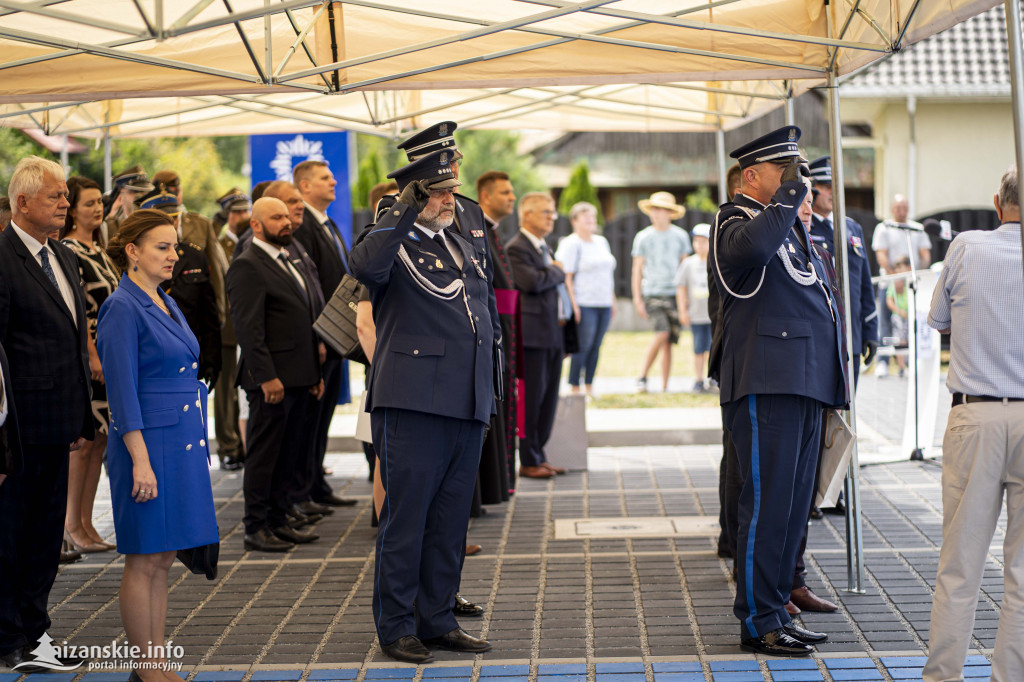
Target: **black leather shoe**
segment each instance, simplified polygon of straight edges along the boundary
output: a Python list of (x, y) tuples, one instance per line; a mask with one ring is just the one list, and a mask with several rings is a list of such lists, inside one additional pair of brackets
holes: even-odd
[(821, 509), (815, 506), (810, 510), (809, 518), (813, 520), (820, 520), (824, 515)]
[(319, 536), (313, 533), (308, 533), (297, 530), (286, 525), (271, 529), (271, 531), (277, 538), (286, 542), (297, 544), (303, 544), (310, 543), (319, 539)]
[(298, 504), (293, 504), (286, 512), (290, 526), (297, 528), (315, 523), (321, 520), (323, 516), (319, 514), (308, 514), (304, 512)]
[(381, 646), (384, 654), (396, 660), (416, 664), (431, 663), (434, 659), (432, 654), (417, 637), (410, 635), (399, 638), (390, 644)]
[(741, 643), (741, 650), (773, 656), (794, 657), (807, 656), (813, 652), (813, 647), (797, 640), (785, 632), (784, 628), (778, 628), (759, 637), (743, 639)]
[(244, 545), (246, 549), (250, 550), (270, 552), (286, 552), (295, 547), (293, 543), (284, 541), (279, 539), (268, 529), (263, 528), (252, 534), (244, 534)]
[(821, 511), (826, 514), (840, 516), (846, 516), (846, 508), (844, 502), (840, 499), (834, 507), (822, 507)]
[(313, 500), (305, 500), (296, 504), (302, 512), (308, 516), (319, 514), (321, 517), (333, 514), (334, 512), (334, 508), (327, 505), (322, 505), (312, 501)]
[(491, 650), (492, 646), (488, 641), (473, 637), (460, 628), (457, 628), (441, 636), (425, 640), (424, 644), (454, 651), (474, 653), (483, 653)]
[(76, 562), (82, 559), (82, 553), (72, 547), (69, 542), (64, 541), (62, 547), (59, 558), (59, 564), (68, 564)]
[(244, 467), (241, 459), (235, 456), (226, 456), (221, 459), (221, 469), (227, 471), (235, 471), (240, 470)]
[(791, 622), (783, 626), (783, 630), (791, 637), (796, 640), (805, 644), (816, 644), (824, 642), (828, 640), (828, 633), (809, 631)]
[(6, 667), (11, 669), (25, 661), (24, 654), (24, 649), (20, 647), (6, 654), (0, 655), (0, 662)]
[(455, 598), (455, 603), (453, 607), (453, 612), (455, 616), (470, 617), (477, 617), (482, 616), (484, 612), (484, 608), (465, 599), (460, 594), (456, 593)]
[(353, 499), (348, 499), (339, 497), (332, 493), (330, 495), (314, 499), (317, 504), (330, 506), (333, 507), (352, 506), (356, 505), (358, 501)]

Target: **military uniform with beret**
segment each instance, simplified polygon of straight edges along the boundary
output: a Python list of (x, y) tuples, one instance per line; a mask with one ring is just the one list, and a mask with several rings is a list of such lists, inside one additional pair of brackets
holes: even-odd
[[(491, 286), (476, 248), (455, 231), (432, 235), (416, 223), (419, 209), (398, 201), (361, 235), (349, 256), (353, 274), (369, 289), (377, 332), (377, 344), (370, 369), (366, 408), (370, 412), (374, 448), (379, 456), (381, 481), (387, 494), (379, 518), (373, 600), (375, 627), (384, 652), (401, 660), (426, 662), (432, 658), (418, 641), (464, 642), (452, 611), (485, 425), (495, 410), (492, 376), (492, 343), (500, 334), (497, 317), (491, 315)], [(390, 174), (402, 191), (415, 181), (429, 180), (429, 190), (449, 189), (459, 185), (449, 166), (450, 151), (436, 151)]]
[(137, 193), (135, 194), (140, 197), (153, 191), (155, 187), (149, 180), (146, 172), (139, 165), (135, 165), (114, 176), (112, 180), (112, 191), (104, 197), (104, 211), (106, 215), (100, 228), (102, 244), (106, 245), (120, 230), (120, 222), (127, 216), (120, 211), (116, 213), (110, 213), (112, 205), (124, 189)]
[[(878, 341), (878, 313), (876, 308), (865, 239), (862, 227), (847, 215), (847, 262), (853, 344), (850, 350), (854, 357), (854, 378), (859, 374), (860, 357), (867, 345)], [(834, 232), (831, 214), (824, 218), (815, 213), (812, 217), (810, 232), (811, 239), (825, 250), (834, 258)], [(813, 160), (809, 165), (813, 185), (832, 184), (832, 172), (829, 155)]]
[[(735, 443), (744, 482), (739, 501), (737, 551), (738, 583), (733, 613), (741, 620), (741, 638), (744, 649), (775, 655), (805, 655), (811, 651), (806, 644), (826, 638), (820, 633), (797, 632), (784, 606), (792, 587), (794, 568), (813, 490), (823, 407), (843, 405), (848, 399), (843, 370), (839, 309), (828, 289), (826, 270), (796, 212), (809, 189), (800, 179), (783, 182), (766, 206), (740, 192), (720, 209), (711, 232), (709, 266), (721, 297), (722, 343), (720, 382), (723, 417)], [(790, 164), (801, 157), (797, 146), (800, 130), (788, 125), (731, 152), (743, 169), (767, 162)]]

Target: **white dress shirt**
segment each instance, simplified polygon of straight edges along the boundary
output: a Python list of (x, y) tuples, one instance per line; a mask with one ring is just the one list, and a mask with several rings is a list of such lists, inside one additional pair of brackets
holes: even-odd
[(42, 261), (40, 253), (43, 249), (47, 250), (49, 263), (54, 273), (60, 293), (71, 314), (77, 326), (78, 321), (73, 290), (71, 285), (64, 273), (57, 255), (48, 243), (42, 244), (18, 226), (12, 221), (10, 226), (23, 242), (38, 264), (42, 269)]
[(308, 296), (308, 293), (304, 278), (286, 256), (284, 263), (278, 256), (283, 253), (283, 249), (260, 239), (254, 238), (251, 242), (260, 248), (268, 254), (275, 262), (281, 268), (295, 279), (304, 293)]
[(462, 256), (461, 250), (448, 239), (444, 229), (440, 230), (436, 233), (416, 223), (415, 225), (429, 240), (433, 241), (435, 234), (439, 234), (444, 242), (445, 246), (455, 262), (460, 271), (464, 264), (464, 260)]

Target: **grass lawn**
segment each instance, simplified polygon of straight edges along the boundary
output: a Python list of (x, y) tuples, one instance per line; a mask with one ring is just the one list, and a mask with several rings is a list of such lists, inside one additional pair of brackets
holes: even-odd
[[(607, 332), (602, 344), (596, 376), (635, 378), (639, 376), (645, 353), (654, 336), (654, 332)], [(683, 376), (694, 377), (692, 336), (688, 330), (684, 330), (678, 343), (672, 347), (671, 377)], [(657, 378), (653, 383), (658, 386), (660, 379), (660, 357), (655, 363), (648, 375), (649, 380)], [(568, 364), (567, 362), (562, 376), (567, 376)]]

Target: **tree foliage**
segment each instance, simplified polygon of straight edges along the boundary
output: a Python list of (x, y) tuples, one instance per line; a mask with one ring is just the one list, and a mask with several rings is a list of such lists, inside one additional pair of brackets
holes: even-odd
[(359, 160), (356, 179), (352, 191), (352, 204), (354, 209), (363, 209), (368, 208), (369, 194), (373, 187), (380, 183), (385, 182), (387, 173), (383, 168), (378, 150), (374, 149)]
[(598, 223), (604, 223), (597, 189), (591, 183), (589, 177), (589, 168), (586, 160), (581, 160), (574, 168), (566, 186), (560, 195), (558, 209), (560, 214), (567, 215), (572, 206), (580, 202), (587, 202), (594, 206), (597, 211)]
[(522, 196), (528, 192), (548, 190), (536, 169), (534, 159), (530, 156), (519, 152), (520, 134), (505, 131), (493, 130), (457, 130), (455, 135), (459, 150), (463, 153), (464, 157), (460, 166), (461, 193), (476, 199), (475, 183), (478, 177), (487, 171), (500, 170), (509, 174), (511, 182), (517, 196)]
[(710, 189), (706, 186), (701, 186), (696, 190), (687, 195), (685, 202), (685, 206), (689, 209), (702, 212), (714, 213), (718, 210), (718, 206), (712, 198)]

